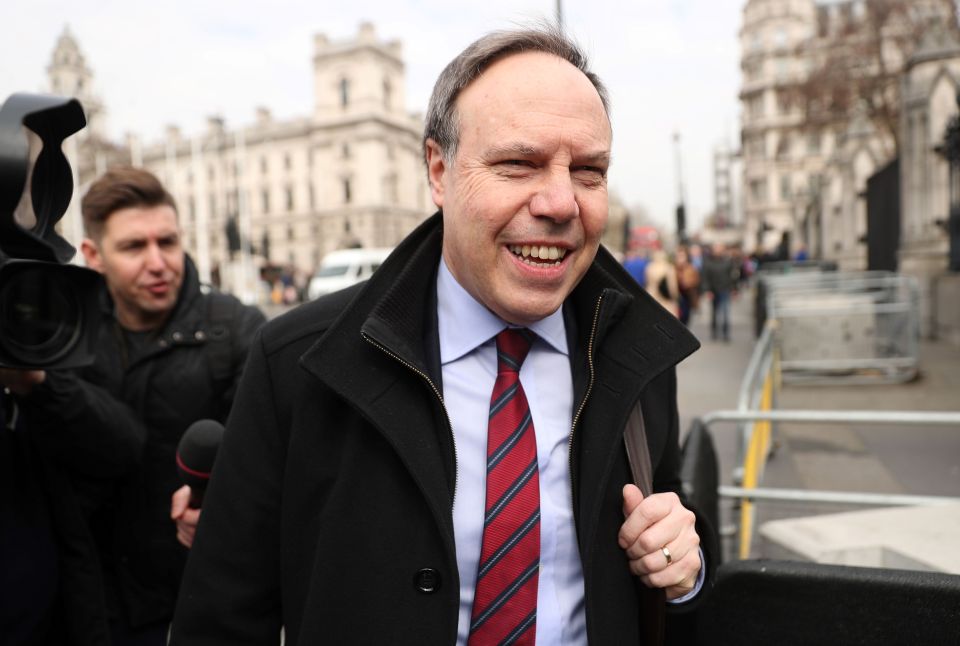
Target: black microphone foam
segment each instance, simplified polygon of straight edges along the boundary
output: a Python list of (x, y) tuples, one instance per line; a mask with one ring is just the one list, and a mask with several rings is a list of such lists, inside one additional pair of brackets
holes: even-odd
[(177, 468), (182, 482), (191, 487), (190, 508), (200, 508), (222, 438), (224, 429), (222, 424), (214, 420), (203, 419), (195, 422), (185, 431), (179, 442), (176, 457)]

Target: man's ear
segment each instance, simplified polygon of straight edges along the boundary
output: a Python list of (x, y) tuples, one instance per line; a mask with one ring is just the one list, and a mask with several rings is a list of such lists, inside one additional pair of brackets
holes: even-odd
[(443, 180), (446, 169), (446, 163), (439, 146), (436, 141), (431, 138), (426, 140), (425, 145), (425, 155), (432, 198), (436, 206), (441, 209), (443, 208), (444, 196), (444, 189)]
[(89, 238), (84, 238), (80, 248), (85, 260), (87, 267), (103, 274), (103, 264), (102, 255), (96, 242)]

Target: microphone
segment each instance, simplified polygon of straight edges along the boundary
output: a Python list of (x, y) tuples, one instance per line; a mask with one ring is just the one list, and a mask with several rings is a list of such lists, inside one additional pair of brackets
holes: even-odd
[(215, 420), (201, 419), (191, 424), (184, 433), (179, 442), (176, 455), (177, 468), (182, 482), (190, 487), (191, 491), (189, 508), (197, 509), (201, 507), (206, 488), (211, 474), (224, 431), (223, 425)]

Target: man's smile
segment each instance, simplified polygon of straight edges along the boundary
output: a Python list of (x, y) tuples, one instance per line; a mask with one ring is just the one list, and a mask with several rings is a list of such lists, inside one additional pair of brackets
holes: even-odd
[(567, 252), (565, 248), (556, 246), (540, 245), (525, 245), (508, 245), (509, 250), (527, 264), (537, 266), (559, 266)]

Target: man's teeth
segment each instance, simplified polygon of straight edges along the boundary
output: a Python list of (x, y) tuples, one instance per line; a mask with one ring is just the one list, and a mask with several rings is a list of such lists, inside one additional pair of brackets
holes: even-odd
[(543, 261), (555, 261), (551, 264), (559, 265), (568, 250), (554, 246), (522, 245), (511, 245), (509, 248), (511, 252), (518, 256), (525, 262), (529, 264), (544, 264), (543, 262), (533, 263), (531, 259), (535, 259)]

